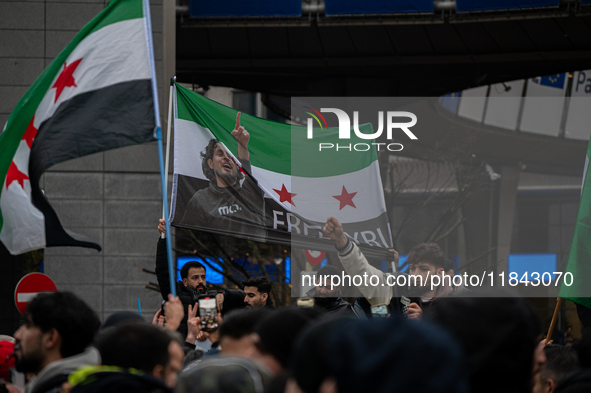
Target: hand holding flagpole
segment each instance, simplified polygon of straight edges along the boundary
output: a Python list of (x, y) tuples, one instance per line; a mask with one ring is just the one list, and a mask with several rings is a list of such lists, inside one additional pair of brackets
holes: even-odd
[[(160, 169), (164, 215), (166, 232), (170, 234), (170, 226), (168, 210), (167, 191), (165, 180), (165, 175), (163, 149), (162, 135), (156, 81), (154, 56), (153, 51), (151, 28), (150, 8), (148, 0), (143, 0), (143, 9), (148, 32), (148, 38), (149, 42), (148, 47), (149, 51), (152, 87), (154, 100), (155, 130), (154, 135), (158, 143), (159, 165)], [(173, 262), (171, 238), (167, 235), (166, 239), (168, 264), (169, 272), (170, 290), (172, 295), (176, 297), (175, 272)]]

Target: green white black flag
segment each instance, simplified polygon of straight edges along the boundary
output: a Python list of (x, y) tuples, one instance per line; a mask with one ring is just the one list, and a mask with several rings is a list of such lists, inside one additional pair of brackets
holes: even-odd
[[(591, 282), (591, 176), (588, 168), (591, 155), (591, 142), (587, 151), (583, 177), (583, 181), (579, 208), (575, 230), (569, 253), (566, 267), (564, 273), (570, 273), (573, 275), (568, 279), (561, 279), (561, 285), (558, 296), (591, 308), (591, 298), (588, 283)], [(565, 282), (571, 283), (571, 285), (565, 285)]]
[[(307, 139), (307, 128), (269, 121), (245, 114), (240, 115), (240, 124), (250, 135), (246, 153), (240, 151), (238, 141), (230, 134), (236, 127), (237, 111), (210, 100), (176, 84), (174, 170), (171, 220), (173, 225), (204, 230), (256, 240), (282, 243), (320, 250), (335, 250), (332, 242), (322, 236), (322, 228), (328, 216), (334, 216), (342, 222), (346, 233), (367, 252), (392, 257), (383, 251), (392, 246), (377, 158), (376, 150), (345, 152), (318, 151), (318, 142), (334, 142), (339, 132), (332, 129), (315, 133), (314, 141)], [(224, 173), (234, 176), (234, 163), (240, 166), (244, 174), (242, 179), (223, 181)], [(219, 140), (225, 149), (211, 146), (211, 154), (203, 159), (202, 155), (213, 138)], [(229, 158), (222, 156), (216, 169), (216, 154), (222, 155), (227, 148)], [(371, 133), (371, 125), (364, 125), (363, 132)]]
[(152, 86), (151, 35), (148, 18), (149, 13), (147, 0), (112, 0), (102, 12), (89, 22), (45, 70), (29, 89), (11, 114), (0, 137), (0, 178), (4, 179), (0, 196), (0, 240), (13, 255), (48, 246), (82, 246), (100, 249), (98, 245), (64, 230), (56, 214), (39, 188), (39, 180), (43, 172), (53, 165), (74, 158), (114, 148), (151, 141), (155, 124), (153, 91)]

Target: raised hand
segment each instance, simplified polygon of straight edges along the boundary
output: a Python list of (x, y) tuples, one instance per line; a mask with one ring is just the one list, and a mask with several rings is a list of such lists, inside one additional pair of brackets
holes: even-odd
[(198, 335), (197, 336), (196, 340), (200, 342), (203, 342), (209, 339), (209, 334), (208, 332), (200, 331)]
[(347, 239), (344, 234), (342, 224), (333, 216), (328, 217), (325, 225), (323, 231), (329, 238), (333, 240), (338, 248), (344, 248), (347, 244)]
[(231, 133), (238, 143), (238, 157), (245, 160), (249, 160), (248, 145), (250, 139), (250, 135), (248, 131), (244, 127), (240, 125), (240, 120), (241, 112), (238, 112), (236, 118), (236, 123), (234, 129)]
[(413, 320), (421, 320), (422, 318), (423, 312), (419, 305), (418, 304), (413, 302), (408, 306), (407, 313), (407, 318)]
[(395, 266), (398, 266), (399, 258), (399, 254), (395, 249), (391, 248), (392, 249), (388, 249), (388, 251), (392, 252), (394, 256), (393, 259), (394, 264), (395, 262)]
[(218, 315), (222, 312), (223, 309), (224, 295), (223, 293), (218, 293), (216, 296), (216, 303), (217, 307)]
[(168, 301), (164, 305), (164, 310), (166, 317), (166, 322), (165, 327), (173, 331), (177, 330), (184, 316), (184, 311), (182, 303), (178, 297), (174, 297), (172, 294), (168, 294)]
[(152, 321), (152, 325), (153, 324), (161, 326), (164, 326), (165, 321), (165, 317), (162, 314), (162, 309), (158, 309), (158, 310), (154, 316)]
[(187, 318), (188, 332), (186, 341), (194, 345), (197, 337), (201, 331), (201, 324), (200, 326), (201, 319), (196, 316), (198, 308), (198, 304), (193, 305), (195, 306), (189, 305), (188, 308), (188, 320)]

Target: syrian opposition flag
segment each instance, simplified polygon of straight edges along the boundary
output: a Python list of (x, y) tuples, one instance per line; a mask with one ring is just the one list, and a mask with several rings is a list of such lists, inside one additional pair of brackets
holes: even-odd
[[(322, 235), (322, 229), (328, 217), (333, 216), (343, 223), (346, 234), (363, 249), (367, 256), (392, 258), (386, 250), (392, 245), (377, 158), (376, 150), (361, 151), (318, 152), (318, 142), (336, 142), (338, 130), (325, 130), (313, 141), (306, 138), (306, 128), (274, 122), (244, 114), (237, 118), (237, 111), (210, 100), (177, 84), (175, 92), (175, 123), (174, 170), (171, 215), (172, 225), (262, 241), (266, 241), (322, 251), (334, 251), (334, 243)], [(242, 180), (231, 187), (223, 187), (215, 177), (216, 185), (207, 177), (208, 157), (202, 158), (212, 138), (219, 140), (244, 175)], [(247, 143), (249, 160), (245, 161), (231, 130), (244, 127), (251, 136)], [(226, 163), (223, 153), (215, 152), (221, 156), (211, 159), (211, 166), (220, 173), (231, 171), (228, 166), (215, 167), (215, 161)], [(371, 124), (360, 126), (365, 133), (371, 133)]]
[(591, 309), (591, 289), (589, 285), (591, 281), (591, 171), (589, 171), (589, 163), (591, 159), (591, 140), (586, 154), (581, 195), (578, 214), (573, 238), (569, 252), (566, 267), (564, 273), (564, 277), (560, 281), (561, 285), (559, 290), (558, 297), (569, 300), (582, 305)]
[(71, 159), (106, 150), (153, 140), (155, 121), (155, 90), (153, 86), (153, 57), (148, 3), (137, 0), (112, 0), (104, 10), (86, 25), (61, 54), (49, 65), (21, 99), (10, 116), (0, 138), (0, 175), (3, 181), (0, 197), (0, 240), (13, 255), (48, 246), (75, 246), (92, 247), (100, 250), (100, 246), (65, 230), (39, 187), (39, 180), (43, 172), (53, 165)]

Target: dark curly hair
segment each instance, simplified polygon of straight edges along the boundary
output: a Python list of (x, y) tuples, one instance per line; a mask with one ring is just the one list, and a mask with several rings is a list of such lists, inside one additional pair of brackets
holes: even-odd
[(257, 287), (257, 290), (261, 293), (263, 293), (270, 294), (272, 285), (270, 281), (268, 281), (265, 277), (259, 276), (255, 277), (252, 277), (242, 281), (242, 283), (244, 287), (249, 286)]
[(189, 261), (182, 266), (180, 274), (182, 279), (187, 278), (188, 276), (189, 270), (192, 268), (202, 268), (206, 271), (207, 270), (205, 266), (199, 262), (197, 261)]
[[(209, 181), (214, 182), (216, 181), (216, 176), (214, 170), (210, 168), (208, 162), (211, 158), (212, 161), (215, 150), (216, 144), (221, 142), (215, 138), (212, 138), (203, 152), (199, 153), (202, 159), (202, 169), (203, 173)], [(243, 175), (239, 170), (238, 172), (237, 181), (242, 181)]]
[(433, 265), (437, 268), (443, 268), (445, 263), (444, 262), (445, 258), (444, 257), (443, 252), (437, 243), (422, 243), (417, 245), (409, 252), (408, 257), (408, 262), (409, 266), (416, 264), (422, 261), (427, 262)]
[(66, 292), (57, 292), (53, 293), (41, 293), (31, 300), (27, 307), (25, 317), (45, 333), (53, 328), (57, 330), (62, 340), (60, 351), (61, 356), (65, 358), (73, 356), (84, 352), (85, 348), (93, 342), (94, 338), (100, 327), (100, 321), (96, 313), (82, 300), (77, 296), (72, 293)]

